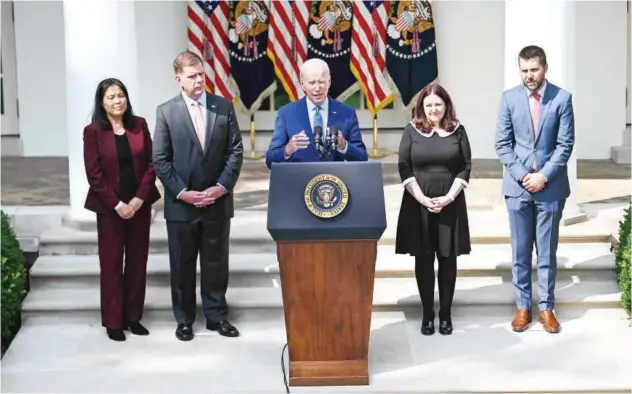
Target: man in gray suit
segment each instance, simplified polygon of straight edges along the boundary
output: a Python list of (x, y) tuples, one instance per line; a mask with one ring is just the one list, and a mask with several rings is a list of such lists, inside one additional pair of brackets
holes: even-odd
[(228, 266), (230, 219), (234, 216), (233, 197), (232, 192), (239, 177), (243, 159), (243, 146), (234, 107), (230, 101), (205, 92), (205, 74), (201, 57), (187, 51), (178, 55), (173, 64), (177, 82), (181, 88), (181, 93), (157, 107), (153, 160), (157, 176), (165, 187), (165, 201), (164, 216), (167, 222), (171, 277), (172, 307), (177, 322), (176, 337), (184, 341), (194, 339), (192, 325), (195, 321), (196, 307), (195, 293), (197, 257), (200, 253), (201, 295), (207, 329), (216, 331), (226, 337), (236, 337), (240, 333), (227, 319), (228, 308), (225, 295), (228, 282)]
[(557, 262), (556, 256), (559, 234), (559, 226), (566, 199), (570, 194), (567, 166), (575, 141), (573, 106), (571, 94), (554, 85), (546, 80), (547, 64), (545, 52), (537, 46), (528, 46), (519, 51), (518, 62), (523, 84), (506, 91), (502, 95), (496, 135), (496, 151), (505, 169), (502, 189), (507, 205), (510, 224), (513, 265), (512, 272), (518, 310), (512, 322), (512, 329), (517, 332), (525, 331), (532, 320), (531, 309), (532, 305), (531, 296), (532, 255), (534, 240), (536, 247), (540, 320), (546, 332), (557, 333), (561, 328), (553, 312)]

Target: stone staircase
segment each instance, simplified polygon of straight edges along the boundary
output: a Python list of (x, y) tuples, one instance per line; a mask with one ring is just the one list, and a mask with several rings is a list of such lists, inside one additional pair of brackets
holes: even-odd
[(628, 164), (632, 163), (632, 136), (631, 125), (628, 124), (623, 132), (622, 141), (622, 146), (617, 146), (611, 147), (611, 158), (615, 163), (620, 164)]
[[(631, 329), (619, 305), (620, 293), (615, 278), (611, 241), (612, 223), (593, 213), (587, 222), (562, 228), (558, 254), (557, 313), (564, 327), (560, 335), (546, 334), (536, 320), (530, 330), (519, 335), (508, 328), (515, 307), (511, 276), (511, 256), (507, 220), (503, 209), (470, 210), (473, 252), (460, 258), (453, 312), (455, 331), (451, 337), (423, 337), (419, 332), (421, 318), (412, 257), (393, 254), (397, 211), (387, 210), (388, 227), (378, 245), (370, 353), (371, 385), (367, 387), (290, 388), (292, 392), (599, 392), (630, 392), (630, 367)], [(262, 392), (279, 393), (285, 390), (280, 360), (286, 339), (275, 244), (266, 231), (266, 211), (239, 210), (231, 226), (230, 282), (227, 294), (231, 320), (242, 332), (240, 339), (226, 339), (204, 329), (202, 312), (198, 312), (195, 341), (180, 343), (174, 336), (175, 323), (171, 314), (166, 226), (159, 213), (152, 227), (144, 324), (152, 331), (150, 337), (129, 337), (125, 343), (109, 342), (99, 321), (99, 274), (96, 234), (59, 226), (39, 236), (39, 257), (31, 272), (31, 290), (24, 303), (23, 327), (2, 362), (2, 392), (62, 391), (67, 392)]]

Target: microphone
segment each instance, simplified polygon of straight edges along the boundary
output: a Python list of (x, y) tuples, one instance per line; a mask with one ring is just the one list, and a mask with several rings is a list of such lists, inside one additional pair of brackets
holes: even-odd
[(324, 147), (322, 139), (322, 127), (320, 126), (315, 126), (314, 129), (314, 144), (317, 150), (321, 155), (323, 152)]
[(331, 150), (335, 152), (337, 150), (338, 142), (338, 127), (334, 125), (329, 128), (330, 136), (330, 138)]

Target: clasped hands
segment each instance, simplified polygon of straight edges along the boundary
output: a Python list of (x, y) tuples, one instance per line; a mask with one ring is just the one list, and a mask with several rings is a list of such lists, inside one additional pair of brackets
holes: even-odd
[(225, 189), (221, 186), (217, 185), (218, 186), (213, 186), (203, 191), (186, 191), (181, 193), (180, 199), (198, 208), (201, 208), (215, 203), (218, 198), (222, 197), (225, 193)]
[(537, 172), (535, 173), (528, 173), (521, 179), (522, 185), (526, 190), (532, 193), (541, 191), (544, 187), (546, 183), (545, 177), (541, 173)]
[(442, 196), (433, 198), (425, 197), (420, 203), (425, 207), (432, 213), (437, 213), (441, 212), (442, 208), (454, 201), (449, 196)]
[(133, 197), (127, 204), (123, 203), (116, 209), (116, 211), (122, 219), (131, 219), (137, 211), (141, 208), (143, 204), (143, 200), (142, 200), (137, 197)]

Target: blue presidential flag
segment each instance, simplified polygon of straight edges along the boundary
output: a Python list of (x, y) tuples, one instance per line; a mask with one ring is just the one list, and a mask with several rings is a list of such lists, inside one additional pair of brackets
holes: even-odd
[(427, 1), (392, 1), (387, 27), (386, 44), (386, 68), (398, 92), (405, 107), (414, 106), (417, 94), (438, 77), (438, 70), (434, 23), (432, 15), (431, 4)]
[(330, 69), (332, 83), (329, 94), (333, 99), (344, 100), (358, 90), (357, 82), (350, 68), (353, 13), (353, 1), (332, 0), (327, 1), (311, 1), (308, 29), (308, 58), (319, 58), (327, 62)]
[(269, 26), (269, 10), (266, 1), (230, 1), (229, 7), (230, 13), (230, 24), (228, 33), (230, 46), (230, 64), (232, 76), (239, 90), (238, 100), (249, 113), (253, 113), (257, 111), (263, 100), (273, 93), (276, 88), (276, 81), (273, 64), (267, 54)]

